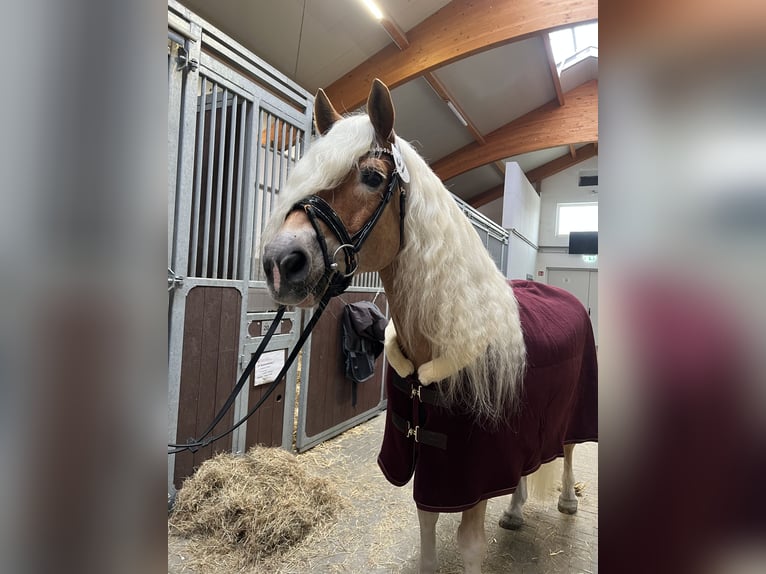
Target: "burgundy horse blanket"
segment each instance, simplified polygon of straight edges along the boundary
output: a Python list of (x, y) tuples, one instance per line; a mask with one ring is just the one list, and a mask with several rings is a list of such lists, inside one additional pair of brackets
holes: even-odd
[[(500, 426), (491, 429), (477, 424), (471, 414), (451, 411), (439, 405), (435, 385), (420, 387), (415, 374), (402, 380), (389, 366), (386, 383), (388, 400), (384, 438), (377, 462), (389, 482), (402, 487), (414, 476), (414, 499), (419, 509), (436, 512), (454, 512), (466, 510), (482, 500), (510, 493), (515, 490), (521, 477), (534, 472), (541, 464), (563, 455), (563, 444), (597, 441), (597, 370), (596, 347), (588, 313), (575, 297), (562, 289), (531, 281), (510, 281), (518, 302), (527, 355), (527, 368), (517, 409)], [(417, 441), (413, 429), (419, 427)]]

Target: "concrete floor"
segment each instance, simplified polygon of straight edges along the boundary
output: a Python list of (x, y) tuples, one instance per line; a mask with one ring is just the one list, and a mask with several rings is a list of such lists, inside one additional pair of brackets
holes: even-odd
[[(417, 574), (419, 542), (417, 513), (412, 498), (412, 483), (400, 488), (390, 485), (377, 467), (376, 460), (383, 432), (384, 416), (379, 416), (300, 456), (311, 471), (331, 479), (348, 504), (335, 523), (312, 534), (305, 541), (282, 556), (247, 571), (252, 574), (270, 572), (303, 574), (328, 572)], [(526, 524), (518, 531), (508, 531), (498, 527), (498, 520), (510, 501), (510, 495), (489, 500), (485, 525), (488, 542), (488, 551), (483, 567), (484, 574), (596, 573), (598, 537), (598, 446), (589, 442), (575, 447), (574, 466), (575, 480), (583, 484), (578, 513), (572, 517), (557, 512), (555, 495), (546, 501), (530, 500), (525, 507)], [(440, 574), (462, 573), (461, 561), (455, 540), (460, 513), (442, 514), (437, 525), (437, 548)], [(170, 536), (169, 541), (168, 574), (222, 574), (227, 571), (224, 564), (190, 568), (188, 541)]]

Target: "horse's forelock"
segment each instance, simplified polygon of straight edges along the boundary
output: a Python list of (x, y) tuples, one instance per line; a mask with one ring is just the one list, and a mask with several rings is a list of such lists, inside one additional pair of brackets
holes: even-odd
[(278, 196), (278, 203), (270, 217), (263, 235), (262, 245), (266, 244), (276, 233), (293, 205), (300, 200), (324, 190), (331, 189), (338, 186), (357, 163), (359, 158), (371, 148), (374, 137), (374, 131), (367, 115), (359, 114), (346, 117), (337, 121), (325, 135), (315, 139), (303, 157), (298, 161), (288, 177), (285, 187)]

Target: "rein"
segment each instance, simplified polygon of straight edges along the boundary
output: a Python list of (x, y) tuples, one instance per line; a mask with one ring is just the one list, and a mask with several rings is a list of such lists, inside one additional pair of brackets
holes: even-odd
[[(406, 191), (401, 183), (408, 181), (410, 177), (405, 173), (404, 179), (400, 174), (401, 168), (395, 154), (385, 149), (376, 147), (372, 151), (388, 154), (395, 158), (395, 167), (391, 175), (391, 181), (376, 210), (358, 231), (351, 237), (340, 217), (326, 201), (316, 195), (311, 195), (294, 204), (290, 212), (303, 208), (316, 233), (325, 264), (325, 272), (318, 284), (328, 285), (314, 313), (302, 332), (281, 370), (255, 405), (237, 422), (224, 432), (216, 435), (211, 434), (216, 425), (220, 422), (231, 407), (247, 381), (276, 330), (286, 309), (286, 305), (280, 305), (268, 331), (251, 358), (226, 401), (200, 438), (190, 438), (186, 443), (168, 444), (168, 455), (189, 451), (193, 453), (232, 433), (253, 415), (275, 390), (292, 364), (319, 320), (331, 298), (341, 294), (348, 288), (358, 267), (357, 255), (377, 223), (396, 189), (400, 188), (400, 249), (403, 244)], [(326, 240), (316, 220), (321, 219), (342, 244), (330, 256)], [(341, 250), (344, 255), (346, 272), (341, 274), (336, 258)]]

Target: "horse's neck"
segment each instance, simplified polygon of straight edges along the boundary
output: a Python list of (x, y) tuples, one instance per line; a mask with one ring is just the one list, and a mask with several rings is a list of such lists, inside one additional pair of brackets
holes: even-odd
[[(416, 369), (421, 365), (433, 359), (432, 358), (431, 348), (427, 340), (420, 331), (417, 325), (410, 331), (415, 334), (413, 340), (405, 339), (398, 333), (398, 340), (404, 354), (414, 365)], [(397, 293), (394, 287), (394, 272), (391, 265), (379, 272), (380, 277), (386, 293), (390, 314), (396, 326), (401, 328), (404, 324), (410, 320), (402, 310), (401, 299), (401, 294)]]

